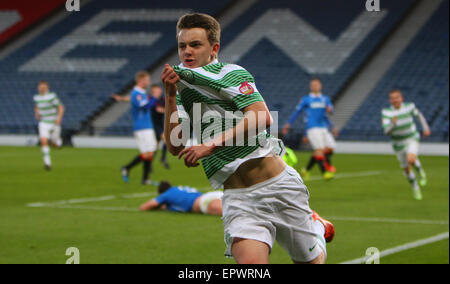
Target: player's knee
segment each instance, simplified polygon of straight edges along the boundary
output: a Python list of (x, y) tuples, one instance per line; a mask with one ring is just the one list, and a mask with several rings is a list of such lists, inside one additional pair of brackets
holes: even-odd
[(325, 264), (326, 258), (325, 254), (323, 251), (319, 256), (312, 260), (313, 261), (308, 262), (308, 264)]

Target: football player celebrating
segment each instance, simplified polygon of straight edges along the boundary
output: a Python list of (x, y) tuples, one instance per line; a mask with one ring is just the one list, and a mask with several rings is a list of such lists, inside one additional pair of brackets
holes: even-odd
[[(253, 76), (239, 65), (221, 63), (217, 60), (220, 47), (220, 25), (213, 17), (203, 14), (188, 14), (181, 17), (177, 24), (178, 51), (181, 64), (177, 66), (166, 65), (161, 75), (166, 94), (165, 123), (164, 131), (169, 152), (184, 160), (186, 167), (196, 167), (201, 162), (206, 175), (214, 189), (224, 187), (223, 206), (223, 218), (226, 247), (226, 255), (233, 256), (238, 263), (268, 263), (270, 252), (275, 240), (288, 252), (294, 263), (324, 263), (326, 258), (326, 239), (331, 240), (334, 233), (332, 224), (321, 218), (309, 208), (309, 193), (300, 176), (294, 169), (286, 165), (281, 156), (284, 152), (282, 142), (266, 133), (266, 129), (272, 124), (273, 120), (261, 94), (257, 90)], [(191, 126), (201, 133), (194, 133), (198, 144), (186, 146)], [(217, 131), (212, 136), (211, 129)]]

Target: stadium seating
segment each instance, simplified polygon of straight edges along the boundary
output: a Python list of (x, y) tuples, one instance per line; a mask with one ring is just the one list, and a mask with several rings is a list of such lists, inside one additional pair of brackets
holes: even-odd
[[(308, 93), (310, 77), (317, 77), (322, 78), (324, 82), (324, 92), (333, 98), (374, 50), (381, 41), (398, 22), (407, 10), (415, 2), (412, 0), (388, 1), (383, 2), (383, 6), (388, 12), (383, 16), (378, 14), (366, 12), (364, 3), (359, 0), (348, 0), (344, 6), (339, 1), (281, 0), (277, 1), (265, 0), (259, 0), (227, 27), (223, 30), (221, 46), (221, 60), (236, 63), (248, 69), (255, 77), (258, 88), (263, 95), (270, 109), (279, 112), (279, 124), (283, 124), (298, 103), (300, 97)], [(296, 34), (300, 19), (308, 24), (318, 31), (315, 36), (318, 42), (323, 41), (338, 42), (341, 37), (361, 37), (361, 43), (346, 54), (345, 43), (340, 45), (325, 44), (317, 46), (311, 46), (301, 49), (307, 54), (314, 54), (315, 49), (321, 49), (322, 53), (326, 55), (325, 62), (331, 61), (338, 54), (342, 54), (345, 59), (334, 72), (322, 71), (318, 73), (299, 65), (295, 60), (296, 51), (285, 52), (268, 36), (262, 37), (248, 50), (244, 47), (254, 38), (256, 33), (270, 32), (270, 28), (266, 25), (277, 24), (277, 20), (284, 19), (286, 14), (292, 18), (279, 23), (278, 36), (285, 40), (282, 45), (305, 41), (310, 39), (312, 34)], [(104, 133), (110, 135), (132, 135), (132, 129), (125, 126), (131, 125), (131, 117), (126, 113)], [(357, 31), (355, 35), (348, 32), (349, 27), (356, 23), (362, 13), (369, 13), (358, 23), (367, 28), (374, 19), (380, 17), (378, 24), (366, 35), (361, 35), (361, 30)], [(302, 130), (303, 124), (299, 118), (287, 140), (299, 141), (298, 136)], [(263, 22), (264, 15), (274, 15), (274, 22)], [(252, 25), (258, 21), (263, 21), (261, 25), (252, 31)], [(238, 60), (234, 60), (236, 53), (240, 55)]]
[[(231, 1), (174, 1), (138, 0), (132, 1), (110, 0), (98, 0), (89, 2), (81, 7), (82, 13), (75, 12), (54, 25), (31, 41), (1, 60), (0, 65), (1, 86), (0, 91), (0, 133), (36, 133), (36, 123), (34, 119), (32, 95), (36, 93), (37, 82), (44, 79), (49, 81), (52, 90), (58, 94), (66, 107), (66, 114), (63, 124), (64, 129), (75, 131), (79, 130), (84, 122), (110, 100), (110, 94), (121, 90), (131, 82), (136, 71), (151, 66), (175, 47), (174, 26), (178, 17), (183, 13), (194, 10), (214, 14), (224, 8)], [(92, 30), (97, 31), (93, 35)]]
[(448, 65), (449, 59), (449, 1), (443, 1), (440, 7), (422, 29), (376, 87), (360, 108), (353, 116), (341, 132), (340, 139), (351, 140), (388, 140), (381, 129), (381, 108), (388, 106), (387, 96), (390, 90), (398, 88), (404, 92), (405, 100), (415, 102), (430, 123), (432, 134), (428, 141), (442, 142), (449, 141), (449, 80), (449, 69)]

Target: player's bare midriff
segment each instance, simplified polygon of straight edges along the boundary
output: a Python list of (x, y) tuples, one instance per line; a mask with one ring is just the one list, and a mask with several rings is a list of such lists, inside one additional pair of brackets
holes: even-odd
[(286, 165), (282, 158), (278, 156), (274, 157), (267, 157), (255, 159), (250, 160), (244, 163), (238, 168), (236, 172), (231, 175), (224, 183), (224, 189), (229, 190), (243, 188), (247, 188), (275, 177), (282, 173), (285, 169)]

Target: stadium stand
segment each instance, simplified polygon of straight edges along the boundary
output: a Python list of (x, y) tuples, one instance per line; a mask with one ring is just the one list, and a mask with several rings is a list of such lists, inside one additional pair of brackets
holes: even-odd
[[(388, 13), (370, 13), (365, 11), (365, 7), (360, 0), (348, 0), (349, 4), (344, 6), (335, 1), (311, 1), (305, 0), (295, 1), (283, 0), (277, 1), (259, 0), (222, 32), (221, 61), (236, 63), (245, 67), (254, 75), (259, 89), (272, 111), (279, 111), (279, 123), (283, 124), (298, 103), (300, 97), (308, 93), (309, 79), (316, 76), (324, 80), (324, 92), (331, 97), (336, 97), (340, 90), (376, 48), (389, 32), (402, 18), (415, 1), (407, 0), (382, 2)], [(104, 133), (108, 135), (132, 135), (131, 116), (125, 113)], [(294, 126), (294, 132), (287, 138), (297, 144), (299, 134), (302, 130), (303, 124), (299, 118)], [(313, 41), (310, 46), (303, 43), (311, 41), (311, 37)], [(359, 42), (358, 46), (351, 46), (350, 43)], [(341, 62), (335, 62), (336, 58), (342, 58)], [(281, 46), (277, 39), (281, 39)]]
[(73, 13), (0, 61), (0, 74), (2, 82), (0, 90), (0, 133), (20, 134), (27, 133), (36, 133), (36, 123), (34, 119), (32, 95), (36, 93), (36, 85), (38, 81), (44, 79), (50, 82), (52, 90), (58, 94), (66, 107), (66, 114), (63, 124), (63, 128), (70, 131), (78, 131), (84, 122), (110, 100), (110, 94), (119, 91), (129, 84), (137, 70), (149, 67), (176, 46), (174, 34), (174, 26), (180, 15), (193, 10), (213, 14), (224, 8), (231, 1), (192, 1), (186, 2), (139, 0), (133, 1), (107, 0), (95, 0), (82, 6), (83, 13)]
[(53, 12), (62, 6), (66, 2), (63, 0), (48, 0), (39, 4), (39, 8), (34, 5), (30, 5), (30, 1), (26, 0), (16, 0), (14, 1), (0, 1), (0, 47), (5, 43), (20, 35), (22, 33), (47, 17)]
[(405, 100), (415, 102), (429, 122), (433, 135), (426, 141), (449, 142), (449, 80), (449, 1), (444, 1), (439, 8), (410, 44), (406, 50), (378, 84), (363, 104), (353, 116), (341, 132), (340, 139), (347, 140), (366, 140), (381, 141), (389, 139), (382, 133), (380, 108), (388, 106), (387, 95), (391, 89), (400, 89), (404, 91)]

